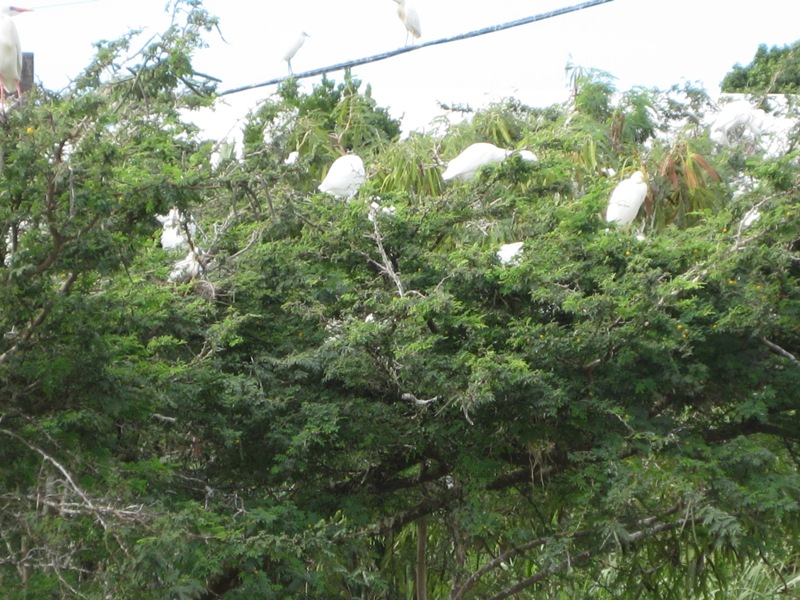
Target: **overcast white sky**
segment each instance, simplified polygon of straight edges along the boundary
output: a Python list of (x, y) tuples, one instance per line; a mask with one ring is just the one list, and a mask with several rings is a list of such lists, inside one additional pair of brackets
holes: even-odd
[[(800, 39), (800, 0), (617, 0), (579, 12), (459, 42), (427, 48), (354, 69), (355, 76), (372, 85), (374, 98), (397, 118), (403, 117), (405, 130), (423, 129), (438, 112), (437, 101), (481, 106), (509, 95), (531, 105), (542, 106), (566, 99), (564, 68), (571, 54), (574, 64), (601, 69), (613, 74), (621, 91), (636, 86), (667, 88), (684, 80), (700, 82), (714, 96), (724, 75), (735, 63), (748, 64), (759, 43), (782, 46)], [(209, 36), (210, 47), (199, 54), (195, 67), (223, 80), (220, 90), (266, 81), (288, 72), (281, 58), (301, 30), (311, 35), (292, 61), (295, 73), (391, 50), (404, 44), (406, 35), (392, 0), (206, 0), (205, 7), (220, 18), (225, 44), (216, 33)], [(15, 18), (24, 51), (34, 52), (36, 77), (46, 87), (59, 90), (84, 68), (92, 56), (92, 40), (114, 39), (131, 28), (145, 27), (153, 32), (162, 30), (168, 21), (163, 0), (97, 0), (73, 4), (30, 0), (21, 5), (35, 10)], [(421, 14), (422, 42), (449, 36), (575, 4), (579, 0), (407, 0)], [(268, 87), (226, 97), (230, 108), (221, 108), (208, 127), (216, 138), (237, 127), (236, 118), (275, 90)], [(316, 80), (303, 80), (307, 90)], [(341, 73), (329, 74), (341, 81)]]

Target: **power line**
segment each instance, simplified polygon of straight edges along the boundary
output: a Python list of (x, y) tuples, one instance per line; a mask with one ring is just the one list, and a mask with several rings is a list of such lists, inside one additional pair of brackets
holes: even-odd
[(446, 38), (439, 39), (411, 46), (404, 47), (368, 57), (353, 60), (288, 76), (279, 77), (260, 83), (243, 86), (223, 91), (218, 94), (222, 96), (277, 84), (291, 77), (299, 79), (312, 77), (390, 58), (405, 53), (432, 46), (458, 41), (536, 22), (589, 8), (610, 2), (615, 0), (591, 0), (582, 3), (549, 11), (517, 20), (476, 30)]
[(55, 8), (76, 5), (83, 4), (96, 3), (102, 0), (74, 0), (72, 1), (64, 2), (53, 4), (39, 6), (34, 9), (36, 10)]

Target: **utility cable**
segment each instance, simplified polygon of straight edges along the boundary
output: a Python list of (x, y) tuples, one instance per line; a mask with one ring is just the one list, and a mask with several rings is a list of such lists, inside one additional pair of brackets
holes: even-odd
[(276, 78), (263, 82), (230, 89), (218, 93), (219, 96), (227, 95), (277, 84), (289, 78), (303, 79), (320, 75), (386, 59), (405, 53), (422, 49), (428, 47), (458, 41), (512, 28), (586, 9), (613, 1), (614, 0), (592, 0), (582, 3), (549, 11), (517, 20), (472, 31), (411, 46), (404, 47), (372, 56), (340, 63), (326, 67), (314, 69), (300, 73)]

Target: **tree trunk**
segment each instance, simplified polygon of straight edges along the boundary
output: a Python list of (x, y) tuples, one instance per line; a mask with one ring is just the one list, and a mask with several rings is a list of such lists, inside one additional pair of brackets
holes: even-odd
[(416, 568), (415, 575), (415, 580), (416, 600), (427, 600), (426, 561), (425, 562), (426, 553), (427, 531), (427, 516), (422, 516), (418, 521)]

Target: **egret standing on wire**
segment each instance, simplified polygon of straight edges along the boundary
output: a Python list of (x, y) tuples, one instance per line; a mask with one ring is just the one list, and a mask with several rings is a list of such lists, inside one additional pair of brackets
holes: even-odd
[(623, 226), (631, 223), (636, 217), (646, 197), (648, 190), (648, 186), (641, 171), (636, 171), (627, 179), (620, 182), (613, 191), (609, 201), (606, 216), (606, 222), (615, 222)]
[(287, 62), (290, 76), (293, 74), (291, 63), (292, 59), (305, 42), (305, 37), (311, 37), (304, 31), (300, 33), (300, 34), (284, 55), (283, 60)]
[(20, 82), (22, 70), (22, 51), (18, 33), (12, 17), (30, 10), (11, 6), (0, 7), (0, 106), (4, 112), (6, 92), (12, 92), (16, 90), (20, 99), (22, 98), (22, 91)]
[(407, 47), (409, 34), (413, 36), (414, 39), (418, 39), (421, 35), (421, 29), (419, 15), (415, 9), (407, 6), (405, 0), (393, 0), (398, 4), (397, 11), (398, 16), (405, 26), (407, 33), (407, 35), (405, 44)]

